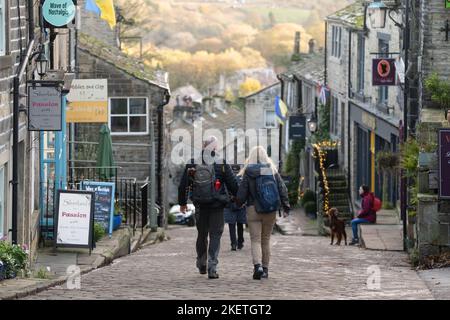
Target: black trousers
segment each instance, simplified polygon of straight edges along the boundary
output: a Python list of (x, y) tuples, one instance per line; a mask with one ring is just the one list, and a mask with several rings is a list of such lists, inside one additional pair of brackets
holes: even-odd
[[(220, 249), (220, 243), (224, 228), (224, 217), (223, 208), (202, 208), (196, 207), (196, 223), (198, 234), (196, 245), (197, 257), (197, 267), (200, 268), (207, 266), (209, 273), (216, 271), (218, 261), (218, 257)], [(209, 247), (208, 244), (208, 237), (209, 239)]]
[[(229, 229), (230, 235), (231, 245), (236, 245), (234, 246), (241, 245), (244, 243), (244, 225), (240, 223), (235, 224), (231, 224), (231, 223), (227, 225), (229, 225)], [(236, 234), (236, 224), (237, 226), (237, 237)]]

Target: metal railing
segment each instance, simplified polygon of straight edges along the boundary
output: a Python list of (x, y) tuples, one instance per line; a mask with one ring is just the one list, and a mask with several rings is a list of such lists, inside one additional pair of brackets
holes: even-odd
[[(141, 232), (147, 224), (148, 202), (148, 193), (146, 188), (150, 185), (148, 182), (139, 182), (134, 178), (124, 178), (116, 176), (121, 167), (75, 167), (76, 174), (67, 179), (66, 184), (68, 190), (80, 190), (83, 181), (92, 181), (111, 182), (115, 184), (115, 210), (117, 207), (123, 216), (122, 223), (132, 228), (134, 234), (137, 228), (141, 228)], [(56, 212), (56, 180), (48, 179), (45, 181), (41, 181), (41, 191), (43, 195), (40, 205), (41, 213), (40, 219), (41, 241), (45, 243), (45, 240), (54, 240), (56, 231), (54, 224)], [(114, 169), (115, 175), (109, 179), (101, 179), (98, 173), (100, 169)]]

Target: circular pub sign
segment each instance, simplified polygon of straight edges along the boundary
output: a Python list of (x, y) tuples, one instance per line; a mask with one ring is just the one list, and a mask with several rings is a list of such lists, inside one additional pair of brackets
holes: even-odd
[(61, 27), (65, 26), (72, 21), (75, 17), (76, 11), (76, 7), (72, 0), (46, 0), (43, 5), (42, 9), (42, 13), (44, 18), (46, 22), (52, 26), (57, 27)]
[(385, 60), (380, 60), (378, 64), (377, 69), (379, 76), (384, 78), (389, 76), (391, 71), (391, 65), (389, 61)]

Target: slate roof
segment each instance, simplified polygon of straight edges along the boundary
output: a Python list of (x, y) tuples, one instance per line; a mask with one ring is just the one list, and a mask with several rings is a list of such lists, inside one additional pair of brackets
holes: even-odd
[(165, 72), (160, 72), (146, 65), (139, 60), (128, 55), (123, 52), (116, 47), (110, 46), (98, 39), (84, 33), (80, 33), (78, 39), (78, 45), (80, 49), (87, 52), (93, 56), (115, 66), (116, 68), (121, 70), (136, 78), (144, 81), (164, 89), (169, 90), (168, 80)]
[(326, 19), (329, 20), (339, 21), (348, 26), (359, 29), (364, 29), (364, 15), (365, 11), (364, 4), (367, 2), (364, 0), (356, 0), (355, 2), (344, 8), (326, 17)]
[(306, 54), (301, 54), (300, 62), (297, 62), (290, 67), (288, 71), (283, 74), (286, 75), (294, 75), (300, 78), (306, 79), (312, 82), (323, 84), (325, 79), (324, 80), (325, 66), (325, 60), (324, 53), (316, 52), (318, 53)]

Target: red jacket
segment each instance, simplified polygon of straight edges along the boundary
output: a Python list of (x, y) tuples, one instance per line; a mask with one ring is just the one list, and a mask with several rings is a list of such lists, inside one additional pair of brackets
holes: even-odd
[(375, 197), (373, 193), (369, 192), (362, 194), (362, 200), (361, 204), (362, 210), (360, 210), (358, 214), (358, 218), (362, 218), (366, 219), (372, 223), (376, 223), (376, 212), (373, 210), (374, 200)]

